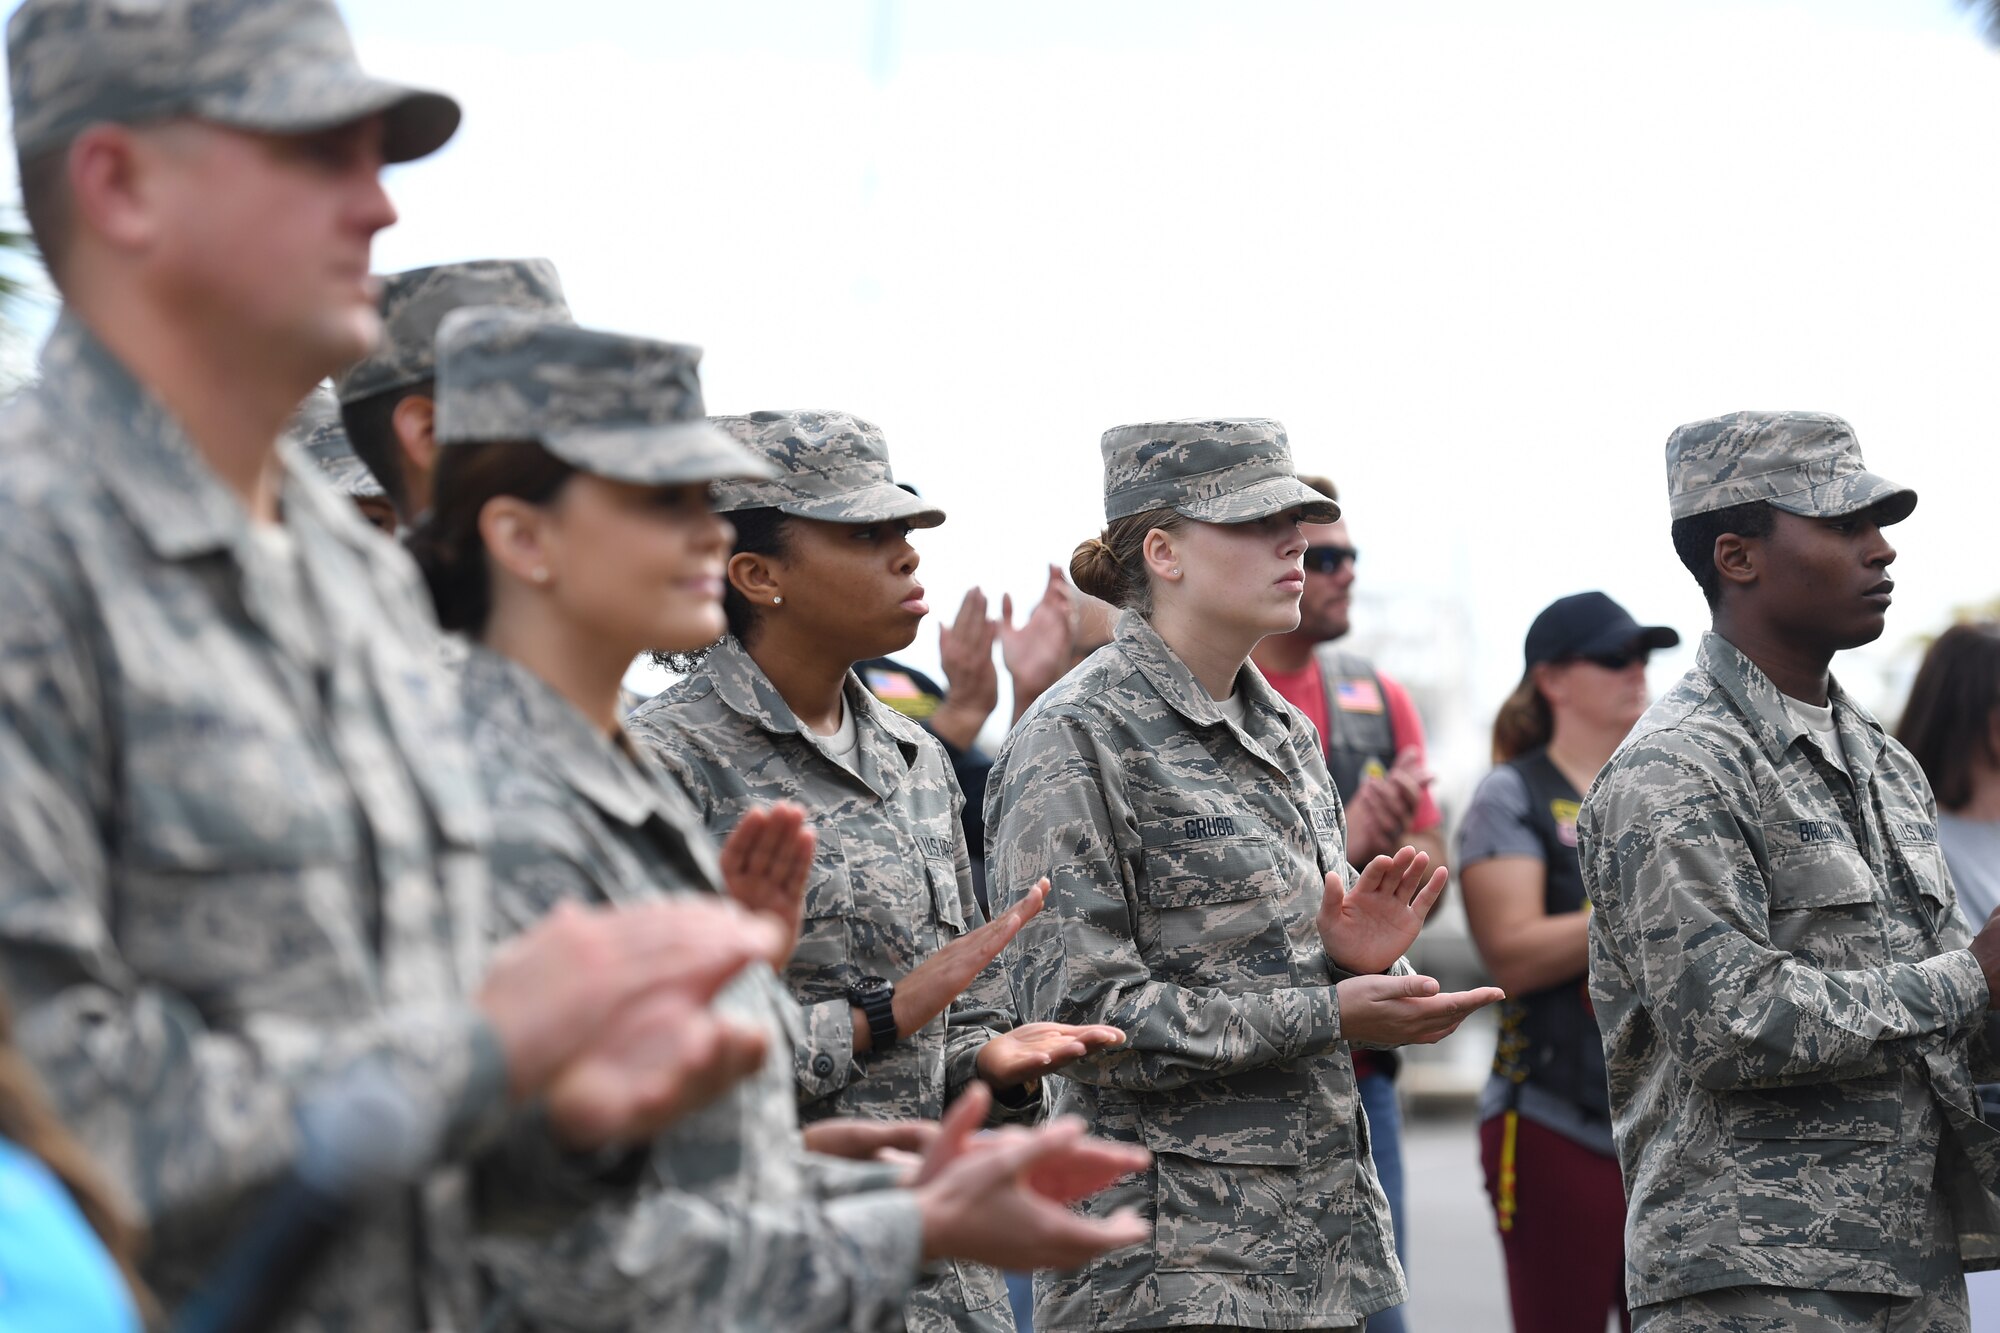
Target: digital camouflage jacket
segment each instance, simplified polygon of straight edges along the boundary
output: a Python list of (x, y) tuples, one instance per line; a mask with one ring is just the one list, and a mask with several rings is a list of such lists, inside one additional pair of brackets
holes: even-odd
[(1312, 725), (1246, 664), (1235, 683), (1247, 702), (1245, 727), (1233, 725), (1143, 617), (1126, 612), (1113, 640), (1043, 696), (1001, 749), (988, 790), (989, 888), (998, 906), (1045, 874), (1053, 883), (1047, 908), (1025, 927), (1010, 959), (1020, 1014), (1031, 1020), (1116, 1024), (1128, 1043), (1064, 1069), (1051, 1109), (1081, 1115), (1096, 1134), (1150, 1148), (1155, 1166), (1084, 1205), (1093, 1214), (1136, 1205), (1155, 1225), (1152, 1245), (1111, 1254), (1076, 1273), (1036, 1275), (1037, 1329), (1137, 1329), (1195, 1325), (1315, 1329), (1348, 1327), (1406, 1298), (1385, 1198), (1375, 1174), (1334, 985), (1345, 976), (1328, 960), (1315, 925), (1328, 873), (1354, 881), (1344, 853), (1345, 818)]
[(1937, 844), (1934, 800), (1914, 759), (1836, 685), (1831, 698), (1844, 756), (1827, 756), (1766, 675), (1726, 640), (1708, 634), (1693, 669), (1648, 712), (1590, 789), (1579, 822), (1580, 857), (1592, 905), (1590, 987), (1605, 1046), (1615, 1135), (1628, 1194), (1628, 1296), (1634, 1306), (1739, 1284), (1909, 1294), (2000, 1258), (2000, 1225), (1991, 1186), (2000, 1178), (2000, 1134), (1977, 1118), (1972, 1059), (1987, 1078), (1988, 993)]

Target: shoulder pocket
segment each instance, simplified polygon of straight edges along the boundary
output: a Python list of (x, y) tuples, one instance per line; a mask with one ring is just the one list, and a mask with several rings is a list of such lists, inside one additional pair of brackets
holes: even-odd
[(785, 973), (795, 983), (806, 977), (819, 977), (832, 984), (843, 976), (842, 970), (852, 959), (848, 925), (856, 910), (853, 888), (837, 829), (822, 825), (817, 828), (818, 841), (809, 873), (799, 939)]

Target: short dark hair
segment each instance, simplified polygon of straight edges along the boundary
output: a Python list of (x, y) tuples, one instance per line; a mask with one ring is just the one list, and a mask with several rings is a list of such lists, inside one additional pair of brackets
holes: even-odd
[(366, 396), (340, 405), (342, 424), (355, 453), (381, 485), (400, 517), (408, 523), (414, 516), (409, 513), (408, 484), (402, 461), (402, 452), (394, 421), (395, 410), (411, 396), (435, 397), (435, 381), (428, 378), (417, 383)]
[[(789, 552), (789, 516), (774, 507), (758, 507), (728, 512), (725, 516), (736, 532), (730, 555), (745, 554), (782, 558)], [(728, 633), (746, 646), (752, 641), (762, 611), (741, 594), (732, 583), (725, 580), (723, 602)], [(684, 675), (698, 669), (708, 650), (704, 649), (692, 652), (653, 652), (653, 660), (661, 666)]]
[(68, 181), (68, 147), (64, 145), (18, 160), (21, 205), (29, 230), (53, 284), (61, 290), (60, 269), (67, 254), (73, 220), (73, 200)]
[(2000, 701), (2000, 623), (1986, 621), (1957, 624), (1940, 636), (1928, 650), (1916, 676), (1896, 736), (1921, 765), (1941, 807), (1952, 811), (1970, 802), (1975, 757), (1983, 752), (1989, 761), (2000, 760), (1992, 751), (1991, 718)]
[(410, 535), (407, 544), (429, 587), (441, 627), (477, 636), (484, 629), (492, 608), (492, 584), (479, 523), (480, 514), (488, 500), (507, 495), (538, 505), (551, 502), (577, 470), (532, 440), (454, 445), (440, 454), (432, 511)]
[(1672, 540), (1679, 559), (1694, 577), (1711, 609), (1718, 607), (1721, 593), (1721, 579), (1714, 563), (1715, 542), (1726, 533), (1753, 538), (1768, 537), (1775, 528), (1775, 509), (1766, 501), (1759, 500), (1687, 516), (1673, 521), (1671, 529)]

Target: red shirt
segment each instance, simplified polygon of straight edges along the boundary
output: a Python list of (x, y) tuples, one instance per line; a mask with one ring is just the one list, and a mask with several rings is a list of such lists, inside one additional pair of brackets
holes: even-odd
[[(1273, 690), (1303, 712), (1319, 732), (1324, 750), (1329, 727), (1327, 697), (1319, 661), (1313, 657), (1302, 670), (1291, 672), (1263, 671)], [(1425, 739), (1421, 720), (1405, 687), (1377, 670), (1397, 752), (1411, 748), (1424, 758)], [(1443, 818), (1428, 788), (1421, 795), (1409, 832), (1427, 832), (1440, 827)]]
[[(1299, 708), (1313, 724), (1325, 748), (1329, 724), (1327, 694), (1317, 658), (1310, 658), (1303, 669), (1293, 672), (1263, 671), (1267, 681), (1279, 695)], [(1377, 670), (1397, 752), (1414, 748), (1422, 757), (1425, 745), (1421, 720), (1405, 688)], [(1422, 795), (1409, 831), (1422, 832), (1437, 828), (1443, 819), (1428, 789)], [(1365, 1078), (1382, 1068), (1373, 1053), (1355, 1047), (1351, 1052), (1356, 1078)]]

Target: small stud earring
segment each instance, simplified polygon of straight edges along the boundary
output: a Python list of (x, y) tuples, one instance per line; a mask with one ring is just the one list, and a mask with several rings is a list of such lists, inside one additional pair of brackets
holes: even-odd
[(782, 605), (784, 600), (782, 596), (774, 596), (772, 599), (772, 605)]
[(532, 576), (533, 581), (538, 584), (546, 584), (550, 577), (549, 572), (546, 568), (538, 567), (533, 571)]
[(1179, 577), (1181, 573), (1180, 567), (1174, 567), (1170, 569), (1170, 576)]

